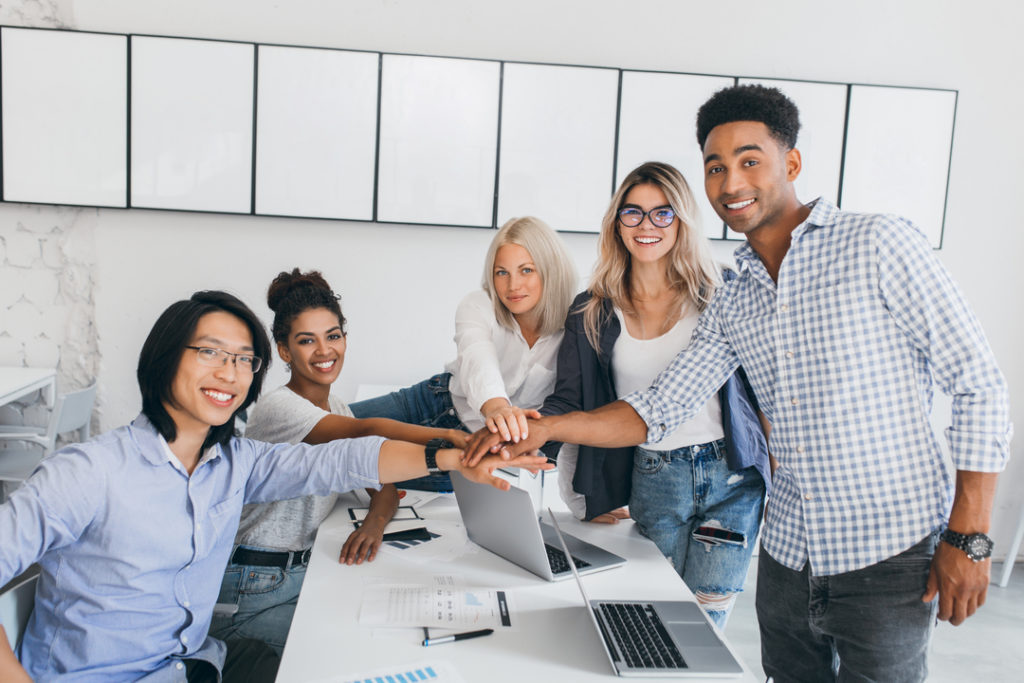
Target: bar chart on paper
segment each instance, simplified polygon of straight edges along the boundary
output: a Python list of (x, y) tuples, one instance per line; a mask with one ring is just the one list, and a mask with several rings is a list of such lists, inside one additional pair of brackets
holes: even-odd
[(419, 662), (411, 665), (377, 670), (354, 677), (347, 676), (343, 678), (329, 679), (341, 683), (464, 683), (464, 680), (450, 663), (442, 661)]

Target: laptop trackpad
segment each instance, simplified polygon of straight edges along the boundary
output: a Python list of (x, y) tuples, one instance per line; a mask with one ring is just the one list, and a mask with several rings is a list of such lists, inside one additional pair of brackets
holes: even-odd
[(675, 637), (680, 645), (685, 648), (692, 647), (715, 646), (720, 642), (718, 638), (707, 624), (686, 623), (672, 622), (667, 625), (667, 627)]

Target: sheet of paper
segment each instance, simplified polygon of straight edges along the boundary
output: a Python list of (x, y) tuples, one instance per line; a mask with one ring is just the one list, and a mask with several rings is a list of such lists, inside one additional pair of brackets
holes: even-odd
[(377, 683), (378, 681), (392, 683), (465, 683), (463, 679), (453, 665), (449, 662), (441, 660), (425, 660), (418, 662), (351, 674), (340, 675), (327, 678), (319, 679), (313, 683)]
[(486, 628), (509, 628), (512, 624), (508, 592), (494, 588), (461, 585), (453, 576), (434, 576), (431, 585), (391, 585), (369, 586), (364, 593), (359, 620), (361, 624), (373, 627), (421, 626), (459, 630), (468, 630)]

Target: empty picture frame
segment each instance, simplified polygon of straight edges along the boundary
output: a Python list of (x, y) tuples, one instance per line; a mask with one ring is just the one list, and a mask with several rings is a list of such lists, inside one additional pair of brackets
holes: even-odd
[(259, 214), (361, 220), (372, 220), (376, 144), (379, 54), (333, 50), (284, 47), (260, 45), (258, 49), (255, 213)]
[(252, 209), (252, 181), (254, 44), (185, 39), (131, 36), (131, 205), (135, 207), (220, 212), (250, 213)]
[(0, 30), (0, 52), (2, 59), (3, 200), (11, 201), (114, 207), (127, 206), (127, 36), (5, 27)]
[(724, 225), (707, 201), (703, 181), (703, 158), (696, 140), (696, 113), (700, 106), (716, 91), (734, 84), (735, 78), (671, 73), (623, 71), (621, 88), (616, 185), (632, 170), (645, 161), (663, 161), (671, 164), (682, 172), (698, 202), (703, 232), (711, 239), (723, 238)]
[(495, 176), (501, 67), (499, 62), (461, 59), (394, 55), (384, 55), (382, 59), (377, 217), (378, 221), (489, 227), (493, 225)]
[(534, 215), (561, 231), (597, 232), (611, 195), (614, 178), (615, 137), (619, 71), (611, 69), (507, 63), (504, 69), (501, 122), (498, 225), (515, 216)]
[(910, 219), (925, 233), (934, 249), (941, 247), (957, 95), (956, 91), (857, 85), (851, 87), (841, 204), (845, 210), (895, 213)]

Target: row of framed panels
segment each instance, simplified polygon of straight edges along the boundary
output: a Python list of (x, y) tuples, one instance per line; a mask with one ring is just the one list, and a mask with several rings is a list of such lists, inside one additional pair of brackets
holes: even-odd
[[(702, 191), (703, 163), (693, 134), (696, 109), (715, 91), (746, 78), (374, 53), (206, 40), (3, 27), (0, 31), (3, 201), (200, 211), (493, 228), (514, 215), (537, 215), (561, 231), (596, 232), (613, 188), (630, 169), (651, 158), (671, 162), (684, 172), (702, 204), (705, 230), (710, 238), (734, 238), (716, 218)], [(850, 210), (892, 211), (912, 218), (940, 247), (956, 102), (956, 91), (763, 79), (787, 93), (800, 108), (803, 126), (799, 144), (805, 165), (796, 187), (802, 200), (824, 195)]]

